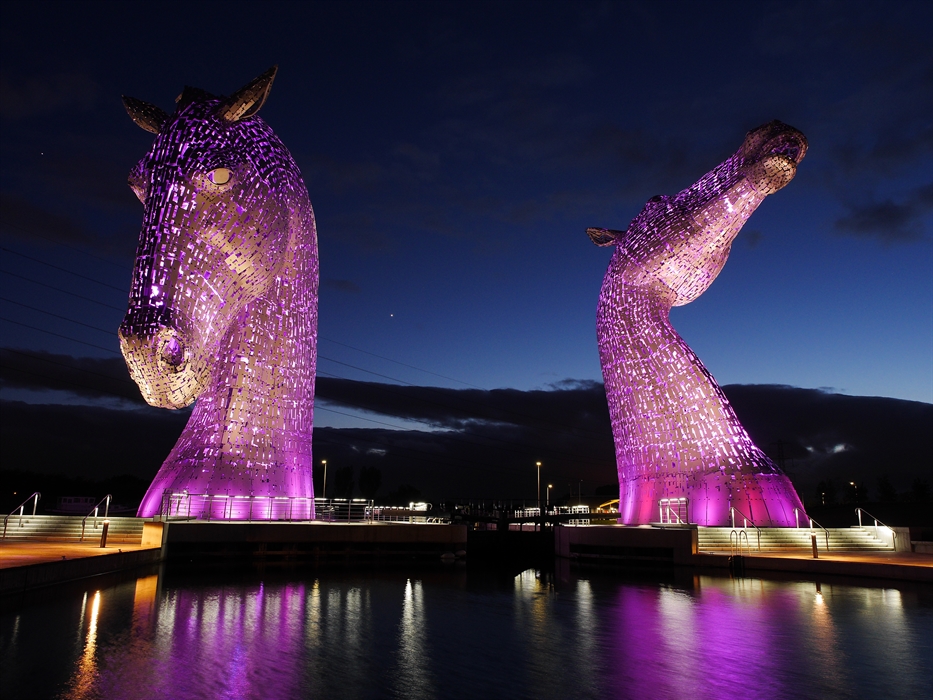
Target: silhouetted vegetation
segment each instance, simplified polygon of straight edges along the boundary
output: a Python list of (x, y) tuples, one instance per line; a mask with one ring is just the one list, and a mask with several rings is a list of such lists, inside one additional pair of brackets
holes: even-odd
[(419, 489), (409, 484), (401, 484), (396, 490), (387, 495), (384, 499), (380, 499), (380, 504), (402, 506), (406, 506), (413, 502), (418, 502), (422, 500), (422, 495)]
[(381, 485), (382, 477), (381, 471), (375, 467), (362, 467), (359, 476), (359, 491), (364, 499), (373, 500)]
[(819, 482), (816, 491), (816, 503), (820, 505), (835, 505), (837, 498), (837, 489), (832, 479)]
[(910, 494), (910, 500), (915, 503), (928, 503), (930, 500), (930, 486), (928, 481), (918, 477), (912, 484)]
[(0, 474), (0, 513), (5, 515), (15, 508), (37, 490), (42, 494), (36, 512), (47, 513), (56, 508), (59, 498), (66, 496), (76, 496), (91, 497), (98, 501), (109, 493), (113, 496), (111, 509), (122, 506), (135, 512), (149, 485), (149, 480), (130, 475), (120, 475), (98, 480), (90, 479), (86, 477), (63, 474), (35, 473), (23, 470), (2, 470)]
[(355, 480), (352, 466), (344, 466), (337, 468), (334, 472), (334, 487), (331, 497), (340, 498), (352, 498), (355, 484)]
[(887, 474), (878, 477), (876, 483), (877, 487), (878, 499), (881, 502), (893, 502), (897, 500), (897, 493), (890, 480)]

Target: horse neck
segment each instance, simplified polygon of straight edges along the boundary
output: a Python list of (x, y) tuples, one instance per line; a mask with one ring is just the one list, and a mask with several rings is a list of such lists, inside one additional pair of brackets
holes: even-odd
[(603, 284), (597, 314), (598, 344), (616, 445), (621, 464), (630, 464), (637, 473), (661, 444), (676, 442), (687, 427), (702, 422), (709, 433), (721, 435), (723, 440), (738, 437), (737, 430), (751, 443), (720, 387), (686, 343), (672, 327), (669, 319), (672, 297), (670, 290), (630, 285), (621, 280), (615, 256)]
[[(274, 282), (264, 294), (247, 305), (225, 338), (217, 369), (207, 393), (213, 399), (197, 403), (210, 404), (217, 419), (230, 423), (233, 414), (278, 415), (288, 424), (292, 439), (296, 432), (310, 440), (313, 417), (313, 403), (316, 357), (318, 272), (317, 242), (313, 213), (306, 196), (291, 206), (289, 245), (285, 251), (283, 264)], [(283, 426), (269, 426), (273, 431)], [(269, 438), (278, 441), (278, 435)]]

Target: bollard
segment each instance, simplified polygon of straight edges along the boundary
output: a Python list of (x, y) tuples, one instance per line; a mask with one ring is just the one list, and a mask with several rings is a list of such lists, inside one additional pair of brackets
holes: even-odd
[(813, 557), (815, 559), (819, 559), (818, 553), (817, 542), (817, 538), (815, 534), (811, 534), (811, 541)]
[(100, 548), (105, 548), (106, 544), (109, 527), (109, 520), (104, 520), (102, 526), (101, 538), (100, 543)]

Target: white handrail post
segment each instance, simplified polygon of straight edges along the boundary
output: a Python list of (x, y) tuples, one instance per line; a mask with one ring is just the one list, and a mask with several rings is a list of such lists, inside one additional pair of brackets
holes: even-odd
[(794, 509), (795, 515), (795, 526), (798, 530), (799, 528), (799, 509), (795, 507)]
[(735, 516), (735, 511), (734, 507), (730, 507), (731, 526), (734, 530), (735, 526), (735, 521), (734, 514)]
[(861, 508), (856, 508), (859, 523), (859, 527), (862, 527), (862, 513)]

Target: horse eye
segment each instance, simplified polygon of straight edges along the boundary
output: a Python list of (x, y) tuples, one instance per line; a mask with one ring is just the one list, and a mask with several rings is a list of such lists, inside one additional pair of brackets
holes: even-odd
[(208, 173), (208, 178), (213, 184), (220, 185), (227, 184), (231, 177), (231, 171), (226, 168), (218, 168)]

